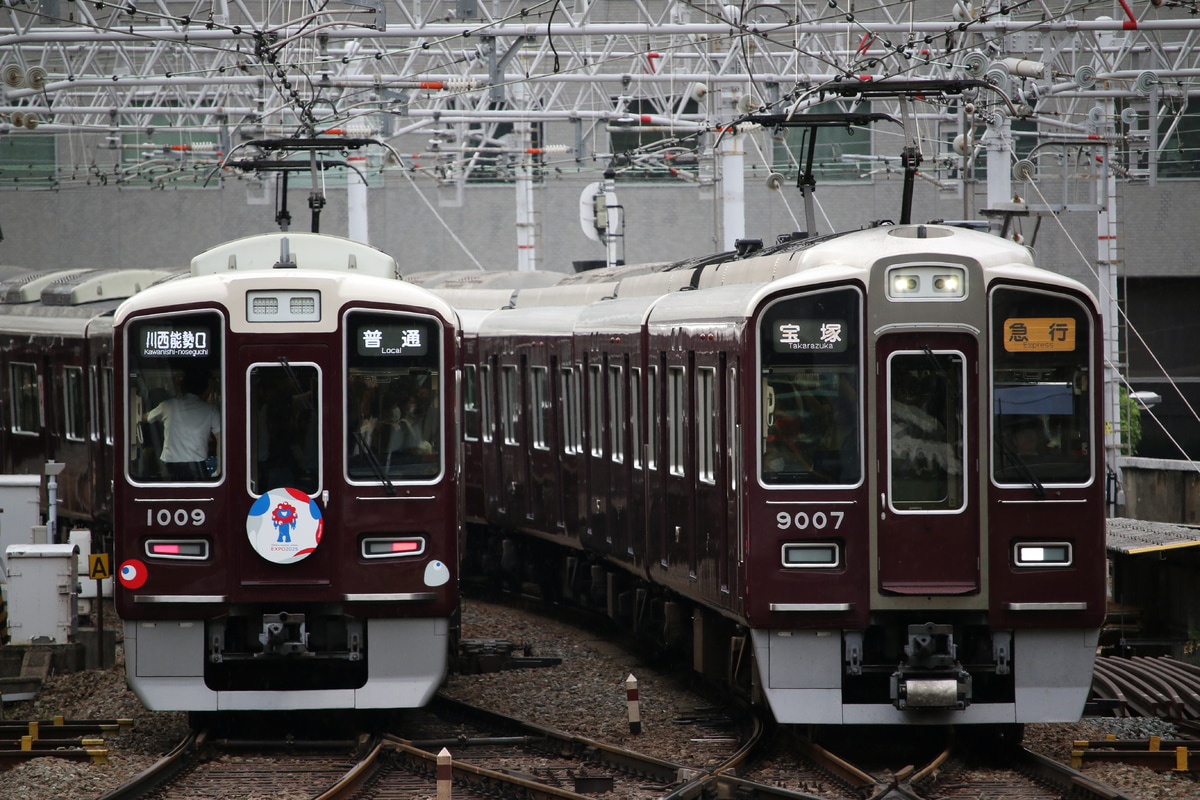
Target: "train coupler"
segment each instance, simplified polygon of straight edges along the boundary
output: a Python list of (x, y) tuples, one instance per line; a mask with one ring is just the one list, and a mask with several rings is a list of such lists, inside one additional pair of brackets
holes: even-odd
[(308, 651), (308, 638), (305, 627), (305, 615), (284, 613), (276, 614), (263, 614), (263, 632), (259, 634), (263, 655), (302, 655)]
[(971, 701), (971, 675), (957, 662), (957, 648), (954, 642), (953, 626), (926, 623), (908, 626), (908, 643), (904, 646), (905, 660), (891, 677), (890, 690), (891, 700), (897, 709), (964, 709)]

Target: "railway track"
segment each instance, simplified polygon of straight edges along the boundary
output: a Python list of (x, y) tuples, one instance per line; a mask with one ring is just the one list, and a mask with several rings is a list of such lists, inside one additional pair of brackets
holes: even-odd
[[(426, 800), (438, 792), (438, 778), (451, 783), (455, 796), (504, 797), (514, 800), (578, 800), (612, 793), (631, 800), (660, 798), (690, 784), (702, 785), (713, 772), (663, 761), (607, 744), (516, 720), (440, 697), (428, 709), (404, 715), (404, 737), (394, 734), (348, 741), (211, 739), (195, 732), (151, 768), (99, 800), (179, 800), (196, 797), (254, 797), (256, 792), (281, 800), (320, 798), (324, 800)], [(749, 723), (746, 731), (730, 737), (728, 751), (715, 757), (714, 773), (741, 765), (761, 739), (762, 726)], [(450, 764), (439, 765), (439, 755)]]

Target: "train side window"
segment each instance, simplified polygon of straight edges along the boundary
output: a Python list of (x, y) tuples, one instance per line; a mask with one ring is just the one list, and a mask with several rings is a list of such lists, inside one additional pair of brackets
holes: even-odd
[(861, 294), (857, 289), (843, 288), (815, 292), (779, 299), (765, 309), (758, 324), (760, 373), (757, 420), (760, 480), (766, 485), (854, 486), (860, 483), (863, 475), (861, 385)]
[(493, 429), (491, 371), (487, 364), (479, 366), (480, 406), (481, 434), (482, 441), (490, 443), (493, 439)]
[(685, 476), (685, 433), (687, 413), (686, 382), (686, 368), (673, 366), (668, 368), (667, 403), (667, 421), (669, 461), (669, 470), (672, 475)]
[(480, 420), (479, 397), (476, 368), (473, 364), (464, 365), (463, 378), (464, 387), (463, 391), (464, 397), (464, 438), (469, 441), (477, 441), (480, 437)]
[(535, 366), (531, 368), (532, 413), (531, 418), (532, 428), (531, 435), (533, 447), (540, 450), (548, 450), (547, 427), (547, 422), (551, 409), (548, 384), (548, 369), (543, 366)]
[(649, 374), (647, 382), (647, 404), (648, 412), (646, 434), (646, 469), (657, 470), (658, 426), (657, 422), (660, 417), (658, 402), (659, 392), (658, 376), (659, 372), (658, 365), (649, 365)]
[(630, 412), (632, 459), (634, 468), (639, 469), (643, 468), (643, 450), (642, 446), (643, 434), (642, 389), (642, 369), (634, 367), (630, 371)]
[(580, 452), (581, 448), (580, 398), (579, 394), (576, 369), (572, 367), (563, 367), (560, 373), (560, 382), (562, 395), (563, 439), (563, 450), (565, 454), (576, 454)]
[(610, 449), (612, 461), (619, 463), (623, 463), (625, 459), (624, 448), (624, 437), (627, 420), (624, 407), (624, 390), (623, 369), (622, 365), (609, 365), (608, 398), (610, 429)]
[(84, 387), (84, 372), (82, 367), (74, 366), (66, 366), (63, 371), (64, 435), (69, 441), (84, 441), (87, 435), (86, 410), (86, 403)]
[(108, 444), (113, 444), (113, 408), (114, 390), (113, 371), (112, 367), (102, 367), (100, 374), (100, 385), (99, 400), (101, 408), (100, 412), (101, 436), (103, 441)]
[(1090, 372), (1092, 329), (1087, 309), (1073, 298), (1041, 291), (999, 286), (992, 294), (992, 432), (993, 440), (992, 479), (999, 485), (1082, 484), (1092, 480), (1092, 401)]
[(588, 431), (590, 443), (590, 449), (592, 457), (603, 457), (603, 442), (602, 438), (603, 424), (603, 376), (601, 364), (590, 364), (588, 371), (588, 391), (589, 425)]
[(697, 469), (699, 481), (712, 484), (715, 480), (714, 466), (715, 462), (715, 441), (716, 423), (715, 412), (716, 370), (710, 367), (702, 367), (697, 370), (696, 413), (697, 443)]
[(520, 421), (520, 413), (521, 403), (519, 374), (516, 366), (506, 365), (502, 367), (501, 408), (501, 421), (504, 443), (512, 445), (519, 444), (518, 429)]
[(35, 364), (14, 362), (10, 364), (9, 375), (11, 418), (11, 432), (16, 433), (36, 434), (42, 426), (40, 374)]

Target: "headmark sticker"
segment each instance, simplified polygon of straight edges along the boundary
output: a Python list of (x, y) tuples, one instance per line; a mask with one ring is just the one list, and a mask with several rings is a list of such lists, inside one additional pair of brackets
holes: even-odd
[(276, 488), (257, 498), (247, 516), (247, 534), (251, 545), (258, 554), (269, 561), (280, 564), (295, 563), (303, 560), (314, 551), (320, 542), (323, 531), (323, 519), (319, 506), (306, 494), (294, 488)]
[(118, 577), (122, 586), (131, 589), (139, 589), (144, 585), (148, 577), (148, 572), (143, 562), (135, 559), (131, 559), (122, 563), (120, 567)]

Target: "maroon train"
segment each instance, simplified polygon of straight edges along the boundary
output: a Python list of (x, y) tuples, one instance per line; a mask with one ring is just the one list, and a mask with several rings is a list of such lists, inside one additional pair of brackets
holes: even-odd
[(503, 277), (455, 283), (446, 276), (414, 275), (459, 307), (464, 324), (464, 446), (470, 556), (497, 578), (559, 598), (595, 604), (667, 648), (690, 653), (695, 667), (765, 700), (783, 723), (947, 723), (999, 725), (1078, 719), (1089, 690), (1099, 627), (1105, 614), (1105, 527), (1097, 305), (1083, 285), (1035, 267), (1028, 249), (998, 237), (943, 225), (901, 225), (787, 243), (739, 257), (731, 254), (672, 265), (585, 273), (551, 286), (503, 291)]
[[(377, 250), (339, 237), (294, 233), (250, 237), (214, 248), (193, 260), (191, 273), (100, 270), (3, 276), (7, 303), (0, 307), (4, 472), (41, 474), (45, 459), (66, 462), (60, 484), (59, 528), (86, 527), (93, 531), (93, 549), (115, 552), (117, 609), (123, 620), (128, 682), (148, 708), (192, 711), (396, 708), (423, 705), (441, 683), (455, 645), (458, 609), (458, 553), (462, 527), (461, 454), (455, 440), (458, 320), (444, 300), (400, 280), (395, 260)], [(193, 413), (207, 421), (200, 444), (177, 437)], [(192, 395), (190, 411), (161, 412), (186, 392)]]

